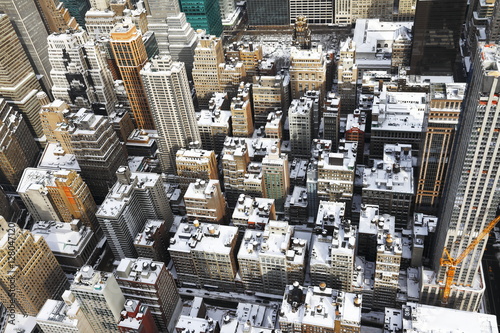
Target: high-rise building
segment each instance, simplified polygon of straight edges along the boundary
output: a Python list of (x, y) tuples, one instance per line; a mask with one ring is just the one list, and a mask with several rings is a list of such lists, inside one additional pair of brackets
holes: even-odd
[(323, 139), (331, 141), (331, 145), (334, 152), (338, 147), (339, 142), (340, 124), (340, 118), (342, 106), (342, 100), (338, 94), (332, 92), (328, 92), (326, 98), (325, 109), (323, 113)]
[(218, 36), (220, 36), (223, 30), (220, 8), (219, 7), (219, 0), (179, 0), (182, 12), (184, 12), (187, 20), (195, 30), (201, 29), (205, 30), (207, 34)]
[[(417, 0), (398, 0), (397, 3), (397, 9), (393, 14), (393, 21), (403, 22), (414, 21)], [(396, 8), (396, 4), (395, 2), (395, 6)]]
[(420, 173), (418, 179), (415, 206), (416, 211), (432, 214), (437, 214), (439, 205), (441, 201), (451, 154), (454, 141), (463, 99), (465, 91), (465, 83), (449, 83), (437, 84), (430, 85), (430, 100), (429, 113), (425, 130), (425, 140), (422, 147)]
[(356, 108), (357, 102), (357, 90), (358, 68), (355, 63), (356, 43), (350, 38), (347, 39), (341, 46), (339, 64), (337, 68), (338, 74), (337, 73), (338, 83), (338, 92), (342, 102), (342, 115), (345, 115), (351, 112)]
[(224, 146), (224, 142), (227, 136), (230, 136), (231, 132), (231, 111), (227, 110), (222, 110), (221, 108), (226, 98), (226, 94), (220, 93), (214, 94), (223, 97), (219, 98), (215, 97), (209, 102), (209, 110), (201, 110), (201, 112), (196, 114), (198, 130), (199, 130), (202, 147), (206, 150), (214, 150), (217, 155), (221, 154)]
[(14, 28), (6, 14), (0, 14), (0, 49), (6, 56), (0, 58), (0, 67), (2, 74), (0, 77), (0, 96), (6, 99), (9, 104), (24, 115), (26, 121), (31, 132), (34, 137), (41, 138), (43, 134), (38, 113), (40, 108), (37, 100), (36, 95), (42, 89), (18, 36)]
[(250, 137), (253, 135), (254, 129), (252, 113), (252, 104), (250, 99), (243, 100), (239, 97), (234, 97), (231, 103), (231, 112), (232, 128), (233, 136), (238, 137)]
[(158, 333), (160, 332), (153, 318), (150, 306), (145, 305), (140, 302), (136, 300), (126, 299), (124, 306), (124, 310), (121, 311), (120, 321), (118, 324), (118, 328), (120, 332), (153, 333)]
[(155, 173), (135, 172), (131, 172), (128, 167), (122, 166), (115, 172), (118, 180), (112, 188), (96, 214), (100, 225), (106, 236), (110, 247), (116, 259), (121, 259), (127, 257), (133, 258), (138, 257), (133, 244), (136, 236), (143, 228), (148, 219), (161, 219), (166, 221), (168, 227), (172, 224), (173, 218), (168, 199), (163, 184), (161, 176)]
[(147, 63), (141, 73), (149, 103), (153, 111), (153, 119), (159, 135), (158, 141), (160, 162), (163, 172), (175, 174), (175, 156), (179, 148), (187, 148), (190, 142), (201, 141), (199, 132), (197, 127), (196, 118), (192, 97), (184, 64), (180, 62), (172, 62), (170, 55), (153, 59), (151, 63)]
[(69, 143), (81, 169), (81, 175), (89, 187), (93, 196), (96, 201), (101, 201), (107, 194), (109, 189), (114, 183), (116, 179), (115, 173), (120, 165), (126, 165), (126, 152), (123, 146), (120, 142), (108, 118), (104, 116), (94, 114), (85, 109), (81, 109), (76, 113), (72, 114), (67, 118), (67, 122), (60, 124), (56, 130), (63, 132)]
[(52, 66), (51, 77), (54, 84), (52, 88), (52, 94), (57, 99), (61, 99), (73, 107), (75, 111), (82, 107), (87, 108), (92, 108), (97, 112), (101, 113), (100, 108), (105, 108), (105, 114), (111, 114), (115, 109), (115, 105), (117, 101), (116, 93), (114, 91), (113, 79), (108, 67), (102, 46), (90, 39), (85, 30), (68, 30), (62, 33), (52, 34), (48, 37), (49, 53), (49, 59)]
[(248, 20), (249, 25), (253, 26), (266, 25), (264, 26), (289, 25), (290, 23), (290, 12), (289, 7), (290, 5), (288, 0), (249, 0), (247, 4)]
[(313, 114), (314, 100), (304, 97), (301, 98), (292, 100), (290, 107), (288, 111), (289, 119), (290, 140), (291, 148), (291, 155), (295, 158), (310, 158), (310, 147), (313, 136)]
[(231, 219), (234, 226), (237, 226), (241, 229), (264, 229), (271, 220), (276, 220), (276, 214), (275, 210), (274, 199), (260, 198), (255, 198), (241, 193), (238, 198)]
[(27, 51), (28, 58), (35, 72), (39, 77), (44, 88), (48, 91), (51, 89), (52, 83), (49, 75), (51, 68), (48, 57), (47, 38), (48, 34), (34, 0), (0, 0), (0, 10), (7, 14), (18, 35), (22, 45)]
[(132, 259), (126, 258), (122, 259), (116, 270), (115, 275), (117, 281), (124, 295), (128, 299), (138, 301), (149, 307), (156, 325), (161, 332), (173, 332), (173, 326), (177, 320), (182, 309), (182, 302), (179, 295), (173, 278), (165, 263), (154, 261), (149, 258)]
[(315, 332), (319, 333), (338, 332), (342, 332), (357, 333), (361, 332), (361, 318), (362, 296), (351, 293), (344, 292), (326, 287), (324, 283), (317, 286), (302, 287), (298, 282), (286, 287), (278, 320), (280, 329), (284, 333), (290, 333), (294, 332), (298, 333)]
[(48, 32), (51, 33), (63, 31), (67, 29), (78, 29), (79, 27), (78, 22), (71, 16), (69, 12), (64, 6), (64, 4), (58, 1), (48, 0), (34, 0), (35, 3), (45, 26)]
[(168, 223), (163, 220), (147, 220), (142, 231), (137, 234), (134, 240), (134, 246), (139, 257), (150, 258), (156, 261), (159, 261), (167, 263), (169, 260), (169, 255), (167, 250), (169, 237), (167, 227)]
[(153, 118), (146, 96), (146, 92), (140, 77), (140, 71), (144, 66), (148, 59), (141, 32), (132, 24), (117, 24), (110, 33), (111, 37), (110, 42), (114, 57), (122, 77), (130, 104), (133, 116), (137, 127), (143, 129), (155, 129)]
[(274, 146), (269, 149), (267, 156), (262, 159), (262, 169), (265, 191), (265, 195), (264, 197), (276, 199), (276, 207), (280, 212), (284, 208), (284, 204), (290, 188), (290, 183), (288, 161), (288, 155), (280, 153), (280, 149), (276, 146)]
[(290, 8), (290, 24), (292, 25), (295, 23), (298, 16), (306, 16), (308, 24), (316, 25), (320, 25), (333, 24), (334, 20), (333, 13), (334, 15), (333, 4), (334, 4), (332, 0), (323, 0), (319, 1), (311, 0), (290, 0), (289, 4)]
[(115, 278), (112, 273), (96, 271), (90, 266), (86, 265), (81, 268), (77, 273), (70, 289), (72, 293), (81, 306), (83, 312), (90, 323), (91, 327), (96, 333), (114, 332), (119, 333), (117, 325), (120, 319), (120, 313), (123, 307), (125, 300), (124, 296)]
[(262, 126), (265, 126), (269, 112), (279, 110), (284, 112), (288, 109), (290, 102), (289, 88), (290, 82), (290, 78), (288, 74), (279, 74), (275, 76), (255, 76), (253, 79), (252, 93), (253, 91), (253, 104), (255, 123), (255, 127), (258, 128)]
[(186, 185), (199, 179), (207, 180), (212, 179), (218, 179), (217, 161), (214, 151), (203, 150), (195, 148), (189, 149), (181, 149), (176, 152), (176, 166), (177, 174), (180, 178), (180, 183)]
[(20, 180), (24, 169), (34, 164), (38, 156), (38, 148), (33, 138), (23, 117), (16, 111), (12, 107), (8, 105), (5, 99), (0, 98), (0, 147), (3, 147), (0, 151), (0, 183), (16, 186)]
[(390, 22), (392, 21), (393, 13), (394, 2), (391, 0), (351, 0), (351, 19), (353, 23), (358, 19), (364, 19), (377, 18), (383, 21)]
[(410, 73), (422, 75), (453, 75), (461, 70), (457, 66), (457, 57), (459, 53), (459, 41), (461, 32), (461, 28), (465, 18), (465, 13), (467, 6), (467, 1), (463, 0), (458, 1), (450, 0), (418, 0), (416, 4), (416, 8), (413, 32), (413, 42), (410, 66)]
[(351, 0), (334, 0), (334, 22), (335, 24), (344, 25), (348, 25), (352, 23), (351, 8)]
[(59, 170), (55, 171), (39, 168), (26, 168), (20, 181), (17, 191), (24, 203), (30, 213), (36, 221), (59, 221), (68, 223), (75, 219), (79, 219), (82, 223), (96, 231), (99, 227), (95, 215), (97, 208), (96, 204), (87, 185), (76, 171), (72, 170)]
[[(21, 229), (14, 223), (7, 223), (4, 218), (0, 215), (0, 231), (1, 243), (0, 252), (1, 256), (0, 265), (0, 301), (5, 305), (13, 305), (16, 313), (34, 316), (39, 312), (47, 299), (59, 298), (68, 285), (66, 276), (42, 236), (33, 236), (30, 231)], [(11, 296), (12, 291), (16, 294)]]
[[(323, 99), (326, 95), (326, 75), (327, 71), (325, 57), (321, 46), (319, 46), (315, 49), (307, 50), (302, 50), (292, 47), (290, 57), (290, 84), (291, 98), (296, 99), (300, 98), (307, 91), (311, 91), (316, 90), (320, 91), (320, 98)], [(321, 101), (320, 105), (324, 105)]]
[(294, 234), (294, 227), (283, 221), (269, 221), (263, 231), (253, 230), (247, 229), (244, 234), (242, 243), (237, 256), (239, 268), (239, 273), (246, 290), (277, 294), (281, 294), (287, 285), (296, 281), (303, 283), (305, 275), (307, 240), (300, 238)]
[(238, 232), (238, 228), (233, 226), (228, 226), (213, 224), (195, 223), (191, 224), (181, 223), (175, 235), (171, 240), (169, 249), (177, 274), (180, 285), (187, 287), (202, 287), (207, 285), (216, 290), (225, 291), (234, 291), (235, 287), (234, 280), (237, 274), (236, 251), (236, 244)]
[(230, 207), (233, 207), (240, 193), (243, 193), (243, 182), (250, 160), (247, 143), (242, 139), (234, 139), (234, 146), (229, 145), (225, 147), (222, 156), (222, 169), (224, 180), (224, 191)]
[(213, 93), (221, 91), (219, 76), (219, 64), (224, 63), (224, 54), (222, 44), (222, 40), (213, 35), (209, 35), (202, 32), (199, 36), (199, 42), (195, 50), (193, 69), (192, 74), (198, 100), (201, 107), (207, 107)]
[(248, 80), (251, 81), (252, 77), (257, 74), (257, 69), (259, 62), (263, 60), (263, 54), (262, 45), (251, 42), (247, 43), (235, 42), (227, 48), (225, 53), (226, 55), (226, 60), (233, 58), (237, 59), (242, 62), (245, 69), (246, 75)]
[[(446, 256), (445, 249), (451, 258), (457, 258), (478, 234), (497, 216), (498, 197), (498, 163), (500, 156), (494, 143), (498, 134), (497, 129), (500, 123), (497, 102), (499, 92), (497, 71), (500, 63), (499, 53), (500, 45), (479, 43), (473, 66), (473, 73), (464, 100), (464, 105), (460, 117), (460, 125), (457, 132), (453, 162), (449, 167), (444, 198), (442, 205), (433, 263), (437, 282), (443, 284), (445, 279), (446, 267), (439, 264), (439, 259)], [(454, 277), (448, 306), (458, 309), (473, 311), (477, 311), (484, 290), (482, 278), (481, 257), (485, 251), (488, 234), (457, 267)], [(433, 294), (432, 289), (427, 289), (424, 294)]]
[(191, 220), (198, 220), (203, 222), (218, 223), (223, 223), (226, 218), (226, 202), (220, 187), (219, 181), (211, 179), (207, 181), (199, 179), (189, 185), (184, 196), (185, 204), (188, 218)]
[(87, 0), (60, 0), (64, 5), (65, 8), (67, 8), (71, 16), (75, 18), (75, 19), (82, 28), (85, 28), (85, 16), (86, 12), (90, 9), (90, 2)]
[(394, 307), (396, 304), (396, 298), (399, 287), (399, 278), (402, 255), (403, 250), (401, 237), (397, 235), (392, 235), (379, 229), (377, 237), (377, 249), (373, 291), (373, 308), (380, 310), (386, 307)]

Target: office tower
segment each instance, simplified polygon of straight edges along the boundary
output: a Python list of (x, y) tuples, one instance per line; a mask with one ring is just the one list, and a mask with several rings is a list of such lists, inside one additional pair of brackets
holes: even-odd
[(135, 172), (131, 172), (128, 167), (122, 166), (115, 172), (118, 179), (115, 185), (111, 188), (106, 198), (96, 213), (100, 225), (108, 239), (108, 243), (114, 255), (116, 260), (128, 257), (138, 257), (133, 244), (136, 236), (143, 228), (148, 219), (161, 219), (166, 221), (169, 228), (173, 220), (172, 214), (163, 184), (161, 176), (155, 173)]
[(391, 19), (395, 22), (405, 22), (414, 21), (415, 16), (416, 4), (417, 0), (398, 0), (397, 3), (397, 9), (398, 10), (393, 13), (393, 19)]
[(334, 289), (328, 288), (323, 284), (316, 286), (302, 287), (299, 283), (295, 283), (286, 287), (281, 307), (281, 311), (278, 318), (280, 329), (283, 333), (293, 333), (291, 332), (304, 333), (313, 331), (318, 333), (337, 332), (348, 332), (357, 333), (361, 332), (361, 315), (362, 299), (361, 295), (339, 291)]
[(24, 169), (34, 164), (38, 156), (38, 148), (33, 138), (23, 117), (16, 111), (12, 107), (8, 105), (5, 99), (0, 98), (0, 145), (2, 148), (0, 151), (0, 183), (16, 186), (20, 180)]
[(335, 151), (338, 147), (339, 136), (340, 128), (340, 121), (341, 109), (342, 101), (339, 94), (328, 92), (326, 98), (325, 109), (323, 113), (323, 139), (331, 141), (332, 149)]
[(91, 228), (95, 231), (99, 228), (95, 215), (97, 207), (89, 188), (76, 171), (72, 170), (59, 170), (55, 171), (39, 168), (26, 168), (20, 181), (17, 191), (33, 218), (37, 221), (58, 221), (68, 223), (75, 219), (79, 219), (83, 224)]
[(168, 223), (163, 220), (147, 220), (143, 228), (136, 236), (134, 240), (134, 247), (139, 257), (150, 258), (156, 261), (160, 261), (166, 263), (169, 261), (169, 255), (167, 251), (169, 238), (167, 227)]
[(348, 141), (357, 143), (357, 158), (356, 160), (358, 164), (364, 164), (364, 147), (366, 127), (366, 116), (363, 112), (362, 114), (359, 109), (355, 109), (353, 113), (347, 115), (346, 125), (345, 132), (345, 140)]
[(337, 68), (338, 72), (337, 74), (338, 82), (338, 91), (342, 104), (342, 115), (346, 115), (351, 112), (356, 108), (357, 100), (357, 90), (358, 68), (355, 63), (356, 43), (351, 38), (347, 38), (347, 40), (341, 45), (340, 52), (339, 64)]
[(290, 107), (288, 111), (289, 119), (291, 154), (294, 157), (303, 158), (307, 159), (310, 155), (310, 147), (312, 139), (312, 131), (313, 123), (312, 125), (313, 111), (313, 102), (310, 98), (302, 97), (301, 98), (292, 100)]
[[(305, 91), (315, 90), (319, 90), (322, 100), (326, 95), (326, 61), (321, 46), (319, 46), (315, 49), (307, 50), (300, 50), (294, 47), (291, 48), (290, 61), (290, 72), (291, 99), (297, 99), (304, 95)], [(320, 104), (323, 105), (322, 101)]]
[(111, 125), (107, 117), (93, 114), (84, 109), (80, 109), (77, 113), (70, 115), (68, 122), (60, 125), (56, 130), (66, 133), (69, 137), (70, 145), (81, 169), (81, 175), (89, 187), (94, 198), (98, 202), (106, 196), (110, 187), (114, 184), (116, 178), (115, 173), (120, 165), (126, 165), (126, 153)]
[(58, 1), (56, 2), (52, 0), (34, 0), (35, 3), (45, 26), (45, 27), (49, 33), (64, 31), (67, 29), (79, 29), (78, 23), (69, 13), (62, 3)]
[(243, 186), (242, 182), (247, 172), (247, 168), (250, 162), (250, 156), (249, 156), (247, 143), (242, 139), (234, 139), (233, 145), (229, 144), (224, 148), (222, 156), (222, 168), (224, 183), (224, 191), (230, 207), (234, 207), (239, 194), (243, 192), (242, 188)]
[(137, 127), (143, 129), (155, 129), (152, 113), (149, 107), (148, 101), (146, 98), (146, 93), (140, 77), (140, 71), (146, 63), (147, 59), (146, 49), (142, 40), (142, 33), (138, 31), (134, 25), (124, 24), (117, 24), (111, 32), (110, 44), (122, 78), (126, 89), (132, 112)]
[(311, 249), (310, 268), (311, 284), (316, 285), (324, 283), (329, 287), (344, 291), (351, 291), (355, 260), (355, 252), (357, 245), (357, 228), (351, 224), (349, 220), (344, 218), (345, 212), (345, 203), (324, 201), (320, 201), (319, 208), (315, 223), (316, 228), (321, 231), (313, 235)]
[(165, 263), (154, 261), (149, 258), (144, 258), (134, 259), (124, 258), (120, 262), (115, 272), (116, 279), (124, 295), (128, 299), (138, 301), (149, 307), (157, 327), (162, 332), (172, 332), (173, 326), (181, 312), (182, 308), (182, 303), (173, 278)]
[(253, 76), (257, 75), (257, 69), (259, 62), (263, 60), (263, 52), (261, 44), (254, 44), (253, 42), (245, 43), (239, 42), (235, 42), (226, 49), (225, 55), (227, 60), (233, 58), (237, 59), (242, 62), (245, 69), (247, 79), (248, 79), (250, 82)]
[(69, 333), (94, 332), (88, 320), (82, 310), (80, 304), (71, 293), (68, 289), (63, 293), (62, 297), (64, 301), (51, 299), (47, 300), (36, 317), (36, 321), (44, 333), (56, 333), (65, 332)]
[(120, 319), (120, 313), (123, 307), (125, 300), (124, 296), (113, 274), (94, 270), (91, 266), (84, 265), (77, 273), (70, 289), (75, 298), (79, 302), (84, 313), (89, 321), (92, 328), (96, 333), (114, 332), (118, 332), (117, 324)]
[[(21, 229), (14, 223), (9, 223), (0, 215), (1, 256), (0, 267), (0, 279), (1, 283), (0, 294), (0, 301), (6, 305), (13, 304), (16, 313), (35, 316), (48, 298), (58, 298), (67, 287), (68, 283), (66, 276), (42, 236), (33, 236), (30, 231)], [(11, 303), (11, 290), (15, 291), (15, 302)]]
[(276, 146), (272, 146), (269, 150), (267, 155), (262, 159), (262, 169), (265, 191), (265, 195), (264, 197), (276, 199), (276, 206), (279, 211), (283, 209), (285, 201), (289, 191), (290, 185), (288, 161), (288, 156), (285, 154), (281, 154), (279, 148)]
[(235, 287), (234, 280), (237, 274), (236, 251), (236, 244), (238, 232), (238, 228), (233, 226), (228, 226), (213, 224), (207, 224), (193, 223), (193, 225), (185, 223), (181, 223), (175, 235), (171, 240), (169, 249), (178, 277), (178, 283), (184, 287), (199, 287), (210, 286), (213, 290), (228, 291), (234, 291)]
[(260, 292), (276, 294), (281, 294), (287, 285), (296, 281), (303, 284), (305, 272), (307, 240), (295, 236), (293, 226), (289, 226), (287, 222), (277, 221), (270, 221), (265, 227), (264, 232), (256, 230), (246, 230), (243, 237), (243, 241), (237, 256), (239, 267), (239, 272), (245, 289)]
[(148, 100), (152, 110), (154, 123), (158, 131), (159, 137), (158, 141), (160, 162), (163, 172), (170, 173), (175, 173), (175, 158), (177, 150), (188, 146), (189, 142), (201, 141), (196, 122), (194, 107), (184, 64), (179, 62), (172, 62), (170, 55), (161, 57), (153, 59), (149, 64), (148, 62), (141, 72), (141, 77), (145, 87)]
[(362, 176), (362, 204), (379, 205), (382, 214), (389, 214), (396, 217), (396, 229), (400, 230), (407, 227), (414, 200), (414, 187), (411, 146), (407, 144), (402, 145), (386, 144), (383, 160), (375, 159), (373, 167), (365, 169)]
[(220, 91), (219, 70), (219, 64), (224, 63), (224, 55), (222, 45), (222, 40), (213, 35), (202, 33), (198, 35), (199, 39), (199, 42), (195, 50), (195, 52), (192, 75), (198, 101), (201, 107), (206, 107), (214, 92)]
[(190, 149), (179, 149), (176, 154), (176, 165), (177, 175), (181, 178), (180, 182), (187, 185), (189, 183), (194, 182), (198, 179), (208, 180), (211, 179), (218, 179), (218, 174), (216, 157), (214, 151), (203, 150), (196, 148), (192, 148)]
[(352, 24), (353, 20), (352, 21), (351, 10), (351, 0), (334, 0), (334, 23), (340, 25), (347, 25)]
[(40, 76), (39, 79), (45, 90), (51, 90), (52, 82), (49, 76), (51, 67), (48, 57), (47, 38), (48, 34), (34, 0), (0, 0), (0, 10), (7, 15), (17, 33), (21, 43), (27, 52), (28, 58), (36, 74)]
[(402, 253), (402, 242), (400, 237), (396, 235), (392, 235), (383, 231), (379, 231), (377, 238), (377, 249), (374, 281), (373, 294), (373, 308), (379, 310), (380, 310), (386, 307), (394, 307), (396, 304), (396, 298), (399, 287), (399, 281), (398, 283)]
[(195, 30), (201, 29), (206, 31), (206, 33), (211, 35), (220, 36), (223, 30), (219, 5), (219, 0), (204, 0), (200, 1), (192, 0), (180, 0), (181, 11), (185, 13), (187, 20)]
[(361, 207), (358, 232), (358, 240), (357, 255), (364, 257), (367, 261), (372, 262), (376, 261), (378, 239), (377, 241), (378, 234), (383, 235), (384, 233), (394, 235), (395, 229), (395, 217), (387, 214), (382, 214), (379, 209), (379, 205), (363, 204)]
[(37, 92), (41, 91), (41, 87), (15, 30), (6, 14), (0, 14), (0, 43), (2, 46), (0, 50), (7, 55), (0, 59), (0, 66), (2, 73), (0, 77), (0, 96), (6, 99), (8, 103), (25, 116), (29, 128), (33, 136), (40, 139), (43, 135), (38, 114), (39, 110), (39, 104), (36, 98)]
[(211, 179), (207, 181), (198, 179), (194, 183), (190, 183), (185, 193), (184, 199), (188, 218), (192, 221), (197, 220), (204, 222), (215, 223), (224, 223), (226, 218), (226, 202), (220, 187), (219, 181)]
[(274, 199), (256, 198), (241, 193), (238, 197), (231, 219), (234, 226), (237, 226), (241, 229), (258, 229), (263, 230), (269, 222), (271, 220), (276, 220), (276, 214), (275, 210)]
[(265, 25), (263, 26), (290, 25), (290, 20), (289, 1), (285, 0), (249, 0), (247, 4), (248, 21), (249, 25), (254, 26)]
[(391, 66), (391, 73), (398, 73), (399, 68), (407, 68), (410, 64), (412, 41), (411, 29), (405, 26), (402, 26), (395, 31), (393, 41), (392, 47)]
[(126, 299), (124, 306), (124, 310), (121, 311), (120, 321), (118, 324), (118, 328), (120, 332), (154, 333), (160, 332), (157, 326), (154, 321), (153, 317), (151, 313), (151, 309), (146, 305), (141, 304), (141, 302), (129, 299)]
[(425, 136), (420, 159), (422, 163), (420, 170), (415, 201), (415, 210), (419, 212), (425, 212), (431, 214), (437, 214), (439, 205), (441, 201), (451, 154), (454, 141), (463, 99), (465, 91), (465, 83), (445, 83), (439, 84), (437, 83), (430, 86), (430, 98), (429, 113), (424, 135)]
[(385, 144), (410, 144), (413, 151), (419, 152), (422, 144), (423, 133), (424, 116), (427, 111), (428, 106), (426, 93), (400, 92), (388, 92), (385, 88), (374, 101), (372, 108), (371, 139), (370, 156), (374, 158), (382, 158)]
[(299, 16), (306, 17), (309, 24), (316, 25), (333, 24), (334, 22), (333, 13), (334, 15), (333, 5), (333, 1), (329, 0), (313, 1), (315, 0), (290, 0), (289, 7), (290, 5), (290, 25), (295, 24), (298, 19)]
[(61, 124), (67, 122), (66, 117), (71, 113), (69, 105), (62, 100), (56, 99), (52, 102), (45, 104), (47, 97), (45, 93), (41, 92), (37, 96), (43, 104), (39, 112), (43, 133), (45, 135), (48, 145), (53, 144), (58, 144), (65, 153), (73, 154), (73, 148), (70, 143), (69, 134), (65, 131), (57, 131), (57, 130)]
[(351, 18), (352, 22), (356, 22), (357, 19), (362, 19), (377, 18), (382, 21), (391, 22), (393, 15), (393, 10), (394, 2), (391, 0), (351, 0)]
[(221, 154), (226, 136), (230, 136), (231, 130), (231, 111), (221, 109), (225, 107), (227, 94), (223, 93), (215, 93), (213, 98), (209, 102), (209, 110), (203, 110), (196, 114), (197, 121), (197, 125), (200, 135), (201, 143), (204, 150), (214, 150), (217, 155)]
[(279, 74), (275, 76), (255, 76), (253, 79), (252, 93), (253, 91), (253, 103), (255, 122), (255, 127), (258, 128), (262, 126), (265, 126), (269, 112), (279, 110), (284, 112), (288, 109), (290, 102), (289, 88), (290, 82), (290, 76), (287, 74)]
[(232, 128), (233, 136), (238, 137), (251, 137), (254, 131), (251, 105), (251, 101), (249, 99), (243, 100), (239, 97), (234, 97), (231, 103), (232, 124)]
[(461, 31), (461, 27), (464, 21), (467, 1), (463, 0), (458, 1), (448, 0), (418, 0), (416, 4), (416, 8), (413, 32), (413, 42), (410, 65), (410, 74), (425, 75), (454, 75), (461, 70), (457, 65), (457, 56), (459, 48), (459, 40)]
[(75, 19), (82, 28), (85, 28), (85, 16), (86, 12), (90, 9), (90, 2), (87, 0), (60, 0), (64, 5), (65, 9), (66, 7), (73, 18), (74, 17)]
[[(445, 194), (442, 202), (438, 233), (433, 262), (438, 288), (444, 283), (446, 268), (439, 265), (439, 258), (448, 258), (444, 251), (448, 251), (450, 257), (457, 258), (480, 232), (497, 216), (498, 196), (497, 162), (500, 157), (493, 143), (497, 135), (498, 120), (497, 105), (497, 75), (499, 45), (479, 43), (473, 66), (474, 71), (464, 99), (464, 105), (456, 138), (454, 157), (448, 173)], [(451, 290), (448, 306), (457, 309), (477, 311), (484, 291), (482, 278), (481, 257), (486, 247), (487, 234), (456, 269)], [(432, 287), (426, 286), (422, 296), (430, 299), (424, 303), (433, 304), (439, 303), (438, 294)]]
[(101, 237), (96, 235), (89, 227), (83, 225), (80, 220), (74, 220), (69, 223), (50, 221), (39, 221), (34, 224), (31, 231), (34, 236), (40, 236), (44, 238), (50, 249), (65, 272), (72, 274), (84, 265), (89, 262), (96, 259), (99, 254), (97, 244)]
[(114, 89), (113, 81), (111, 73), (108, 68), (102, 47), (101, 45), (90, 39), (85, 30), (69, 30), (63, 33), (51, 34), (47, 39), (49, 47), (49, 59), (52, 66), (51, 77), (54, 84), (52, 88), (52, 94), (56, 99), (60, 99), (71, 105), (73, 109), (77, 110), (82, 107), (87, 108), (93, 108), (97, 112), (101, 108), (105, 108), (105, 114), (110, 114), (115, 110), (115, 106), (117, 99)]

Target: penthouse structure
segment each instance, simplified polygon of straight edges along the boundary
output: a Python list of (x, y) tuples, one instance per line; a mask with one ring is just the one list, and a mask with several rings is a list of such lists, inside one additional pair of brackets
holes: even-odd
[(32, 234), (36, 236), (40, 236), (44, 238), (49, 248), (55, 256), (61, 267), (66, 272), (75, 273), (78, 269), (97, 257), (97, 244), (99, 240), (98, 236), (87, 226), (82, 225), (81, 220), (74, 220), (69, 223), (65, 223), (52, 221), (39, 221), (34, 224), (31, 230)]
[[(14, 223), (9, 223), (0, 215), (0, 264), (0, 279), (1, 283), (0, 294), (0, 303), (5, 304), (11, 304), (11, 289), (15, 290), (16, 301), (13, 305), (15, 313), (36, 316), (47, 299), (59, 298), (68, 285), (67, 279), (59, 264), (42, 236), (34, 235), (28, 230), (21, 229)], [(14, 257), (10, 253), (14, 252)]]
[(382, 214), (387, 214), (395, 216), (396, 229), (406, 228), (410, 217), (410, 213), (414, 199), (414, 189), (411, 145), (398, 145), (386, 144), (385, 149), (384, 160), (374, 160), (374, 167), (364, 169), (362, 177), (362, 200), (363, 204), (367, 204), (378, 205)]
[(137, 301), (148, 307), (157, 326), (160, 332), (172, 332), (174, 324), (179, 316), (182, 309), (182, 303), (173, 278), (171, 274), (163, 262), (158, 262), (148, 258), (143, 258), (135, 259), (125, 258), (120, 261), (115, 273), (116, 280), (126, 299)]
[(320, 201), (319, 209), (315, 225), (316, 225), (315, 232), (312, 237), (310, 264), (310, 268), (311, 284), (316, 285), (323, 283), (328, 287), (337, 289), (343, 291), (351, 291), (357, 243), (357, 228), (351, 224), (350, 220), (344, 218), (345, 210), (345, 204), (334, 202)]
[(276, 214), (275, 210), (274, 199), (258, 198), (254, 198), (243, 193), (241, 193), (238, 198), (231, 220), (234, 226), (237, 226), (242, 229), (252, 228), (263, 230), (270, 220), (276, 220)]
[(169, 252), (174, 263), (179, 282), (182, 286), (203, 287), (223, 291), (234, 291), (235, 287), (234, 281), (237, 272), (236, 259), (236, 243), (238, 231), (238, 227), (210, 224), (200, 224), (195, 221), (192, 225), (185, 223), (180, 224), (177, 232), (170, 242)]
[(188, 217), (191, 221), (198, 220), (203, 222), (218, 223), (222, 223), (225, 221), (226, 207), (226, 202), (220, 187), (219, 181), (212, 179), (208, 181), (197, 179), (194, 183), (190, 183), (184, 196), (184, 200)]
[(38, 221), (57, 221), (69, 223), (76, 219), (80, 220), (85, 226), (92, 228), (96, 232), (99, 228), (95, 214), (97, 210), (96, 204), (90, 192), (89, 188), (75, 170), (50, 170), (39, 168), (26, 168), (19, 184), (17, 191), (32, 216)]
[(304, 280), (307, 251), (307, 240), (295, 236), (293, 226), (289, 226), (287, 222), (277, 221), (269, 221), (263, 232), (251, 230), (246, 230), (243, 238), (243, 242), (237, 256), (240, 270), (239, 270), (245, 289), (267, 293), (280, 294), (286, 286), (292, 281), (297, 281), (302, 284)]
[(116, 259), (128, 257), (133, 258), (138, 256), (134, 247), (134, 240), (136, 236), (143, 228), (148, 219), (161, 219), (166, 221), (168, 227), (172, 224), (173, 218), (168, 199), (164, 190), (161, 175), (154, 173), (131, 172), (128, 167), (123, 166), (118, 169), (116, 173), (118, 180), (112, 188), (96, 214), (100, 225), (106, 236), (112, 251)]
[(427, 98), (425, 93), (395, 92), (388, 92), (383, 89), (377, 102), (376, 98), (372, 108), (371, 141), (371, 151), (370, 153), (373, 158), (382, 158), (385, 144), (410, 144), (413, 151), (419, 151), (423, 136), (423, 127), (424, 117), (427, 107)]
[(295, 283), (286, 287), (284, 296), (278, 320), (280, 328), (284, 333), (299, 332), (304, 333), (313, 330), (317, 332), (323, 333), (335, 331), (344, 332), (361, 332), (361, 316), (362, 296), (356, 294), (339, 291), (331, 288), (328, 288), (323, 284), (319, 286), (301, 287), (299, 283)]
[(73, 283), (70, 288), (71, 292), (80, 304), (84, 314), (89, 320), (91, 328), (96, 332), (119, 332), (117, 325), (120, 320), (120, 315), (125, 299), (115, 278), (112, 273), (96, 271), (90, 266), (86, 265), (79, 270), (76, 275)]

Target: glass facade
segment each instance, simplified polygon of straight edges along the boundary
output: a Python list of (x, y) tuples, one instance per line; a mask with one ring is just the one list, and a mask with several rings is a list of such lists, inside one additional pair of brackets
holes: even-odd
[(249, 25), (290, 25), (289, 8), (289, 0), (247, 0), (247, 7), (248, 19)]
[(218, 0), (180, 0), (181, 11), (185, 13), (187, 20), (195, 30), (202, 29), (206, 31), (206, 33), (211, 35), (220, 36), (223, 30), (219, 5)]

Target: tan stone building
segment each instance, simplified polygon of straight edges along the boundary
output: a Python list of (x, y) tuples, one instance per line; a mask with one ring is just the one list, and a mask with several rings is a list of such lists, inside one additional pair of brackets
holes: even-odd
[(291, 48), (290, 63), (290, 73), (291, 99), (297, 99), (304, 95), (305, 91), (315, 90), (319, 90), (321, 99), (325, 98), (326, 90), (326, 60), (321, 46), (318, 46), (318, 48), (309, 50), (300, 50), (294, 47)]

